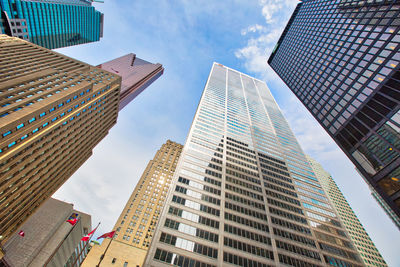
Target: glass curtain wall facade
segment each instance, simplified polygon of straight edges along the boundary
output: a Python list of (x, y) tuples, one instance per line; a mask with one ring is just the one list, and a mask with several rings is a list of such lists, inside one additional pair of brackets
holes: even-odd
[[(180, 266), (277, 266), (284, 264), (295, 266), (359, 266), (363, 265), (336, 213), (332, 207), (273, 97), (265, 83), (217, 63), (214, 63), (205, 88), (174, 176), (171, 187), (145, 262), (145, 266), (168, 266), (172, 264)], [(314, 229), (321, 229), (321, 234), (317, 237)]]
[(393, 211), (400, 217), (400, 63), (400, 5), (398, 1), (322, 0), (310, 0), (299, 3), (288, 23), (268, 61), (270, 65), (348, 156), (375, 190)]
[(29, 41), (40, 46), (50, 49), (65, 47), (92, 42), (99, 41), (103, 34), (103, 14), (96, 10), (89, 1), (69, 0), (60, 1), (30, 0), (0, 0), (0, 9), (1, 13), (0, 32), (12, 36), (18, 37)]
[(347, 201), (331, 175), (323, 169), (322, 165), (312, 158), (308, 156), (307, 157), (314, 172), (321, 185), (324, 189), (341, 219), (355, 246), (359, 252), (366, 266), (371, 267), (387, 267), (386, 263), (359, 220)]

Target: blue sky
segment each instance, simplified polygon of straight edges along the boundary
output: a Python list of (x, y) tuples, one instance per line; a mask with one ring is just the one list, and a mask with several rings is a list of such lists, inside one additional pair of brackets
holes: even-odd
[(92, 223), (102, 222), (96, 236), (111, 230), (147, 164), (161, 145), (168, 139), (184, 144), (188, 132), (210, 69), (214, 61), (266, 81), (304, 150), (321, 163), (331, 173), (389, 266), (400, 266), (398, 251), (400, 244), (400, 233), (390, 220), (370, 195), (369, 189), (355, 170), (353, 165), (266, 63), (267, 59), (279, 37), (297, 2), (293, 0), (262, 0), (258, 1), (238, 0), (212, 1), (182, 0), (108, 1), (103, 4), (95, 4), (96, 8), (105, 14), (104, 36), (99, 42), (62, 49), (57, 51), (90, 64), (96, 65), (131, 52), (146, 60), (163, 64), (166, 72), (139, 96), (120, 112), (117, 125), (112, 128), (108, 136), (95, 148), (92, 156), (61, 188), (53, 197), (75, 204), (75, 208), (92, 215)]

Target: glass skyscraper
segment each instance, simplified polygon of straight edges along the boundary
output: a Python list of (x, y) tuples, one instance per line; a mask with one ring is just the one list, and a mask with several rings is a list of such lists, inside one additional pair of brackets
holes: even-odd
[(353, 0), (308, 0), (299, 3), (282, 34), (268, 61), (270, 65), (336, 142), (357, 167), (368, 182), (394, 212), (400, 217), (400, 63), (400, 5), (398, 1), (374, 0), (367, 1)]
[(339, 188), (330, 174), (323, 168), (321, 164), (312, 158), (308, 156), (307, 157), (316, 176), (327, 195), (337, 212), (342, 221), (344, 226), (348, 232), (350, 237), (355, 245), (356, 248), (359, 252), (366, 266), (371, 267), (387, 267), (386, 263), (359, 220)]
[(232, 266), (278, 266), (282, 264), (294, 266), (359, 266), (363, 265), (337, 214), (331, 205), (290, 128), (265, 83), (217, 63), (214, 63), (174, 175), (144, 266)]
[(0, 22), (0, 35), (1, 33), (31, 41), (33, 43), (49, 49), (52, 49), (99, 41), (103, 34), (103, 14), (98, 11), (91, 5), (92, 1), (86, 0), (0, 0), (0, 9), (1, 13)]

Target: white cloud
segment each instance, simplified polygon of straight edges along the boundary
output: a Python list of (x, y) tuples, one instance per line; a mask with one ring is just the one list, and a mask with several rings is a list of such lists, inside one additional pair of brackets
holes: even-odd
[(265, 27), (258, 24), (257, 24), (249, 26), (247, 29), (243, 29), (241, 32), (242, 37), (243, 36), (248, 34), (248, 33), (265, 32), (266, 30), (266, 28)]

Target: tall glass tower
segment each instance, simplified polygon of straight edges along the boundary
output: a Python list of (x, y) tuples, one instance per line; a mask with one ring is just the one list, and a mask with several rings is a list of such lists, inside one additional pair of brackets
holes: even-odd
[(371, 267), (387, 267), (386, 263), (359, 220), (334, 180), (330, 174), (323, 168), (321, 164), (312, 158), (308, 156), (307, 157), (314, 172), (324, 190), (335, 208), (356, 248), (359, 252), (366, 266)]
[(384, 206), (390, 209), (389, 213), (400, 215), (400, 5), (399, 1), (377, 0), (362, 1), (358, 0), (309, 0), (300, 2), (297, 6), (268, 61), (271, 66), (315, 118), (347, 155), (367, 181), (386, 203)]
[(99, 41), (103, 34), (103, 14), (98, 11), (91, 5), (92, 1), (86, 0), (0, 0), (0, 35), (1, 33), (31, 41), (33, 43), (49, 49), (65, 47), (92, 42)]
[(363, 266), (358, 254), (313, 172), (303, 152), (265, 83), (222, 65), (214, 63), (174, 175), (168, 195), (145, 262), (145, 266), (168, 266), (172, 264), (180, 266), (279, 266), (283, 264), (294, 266)]

